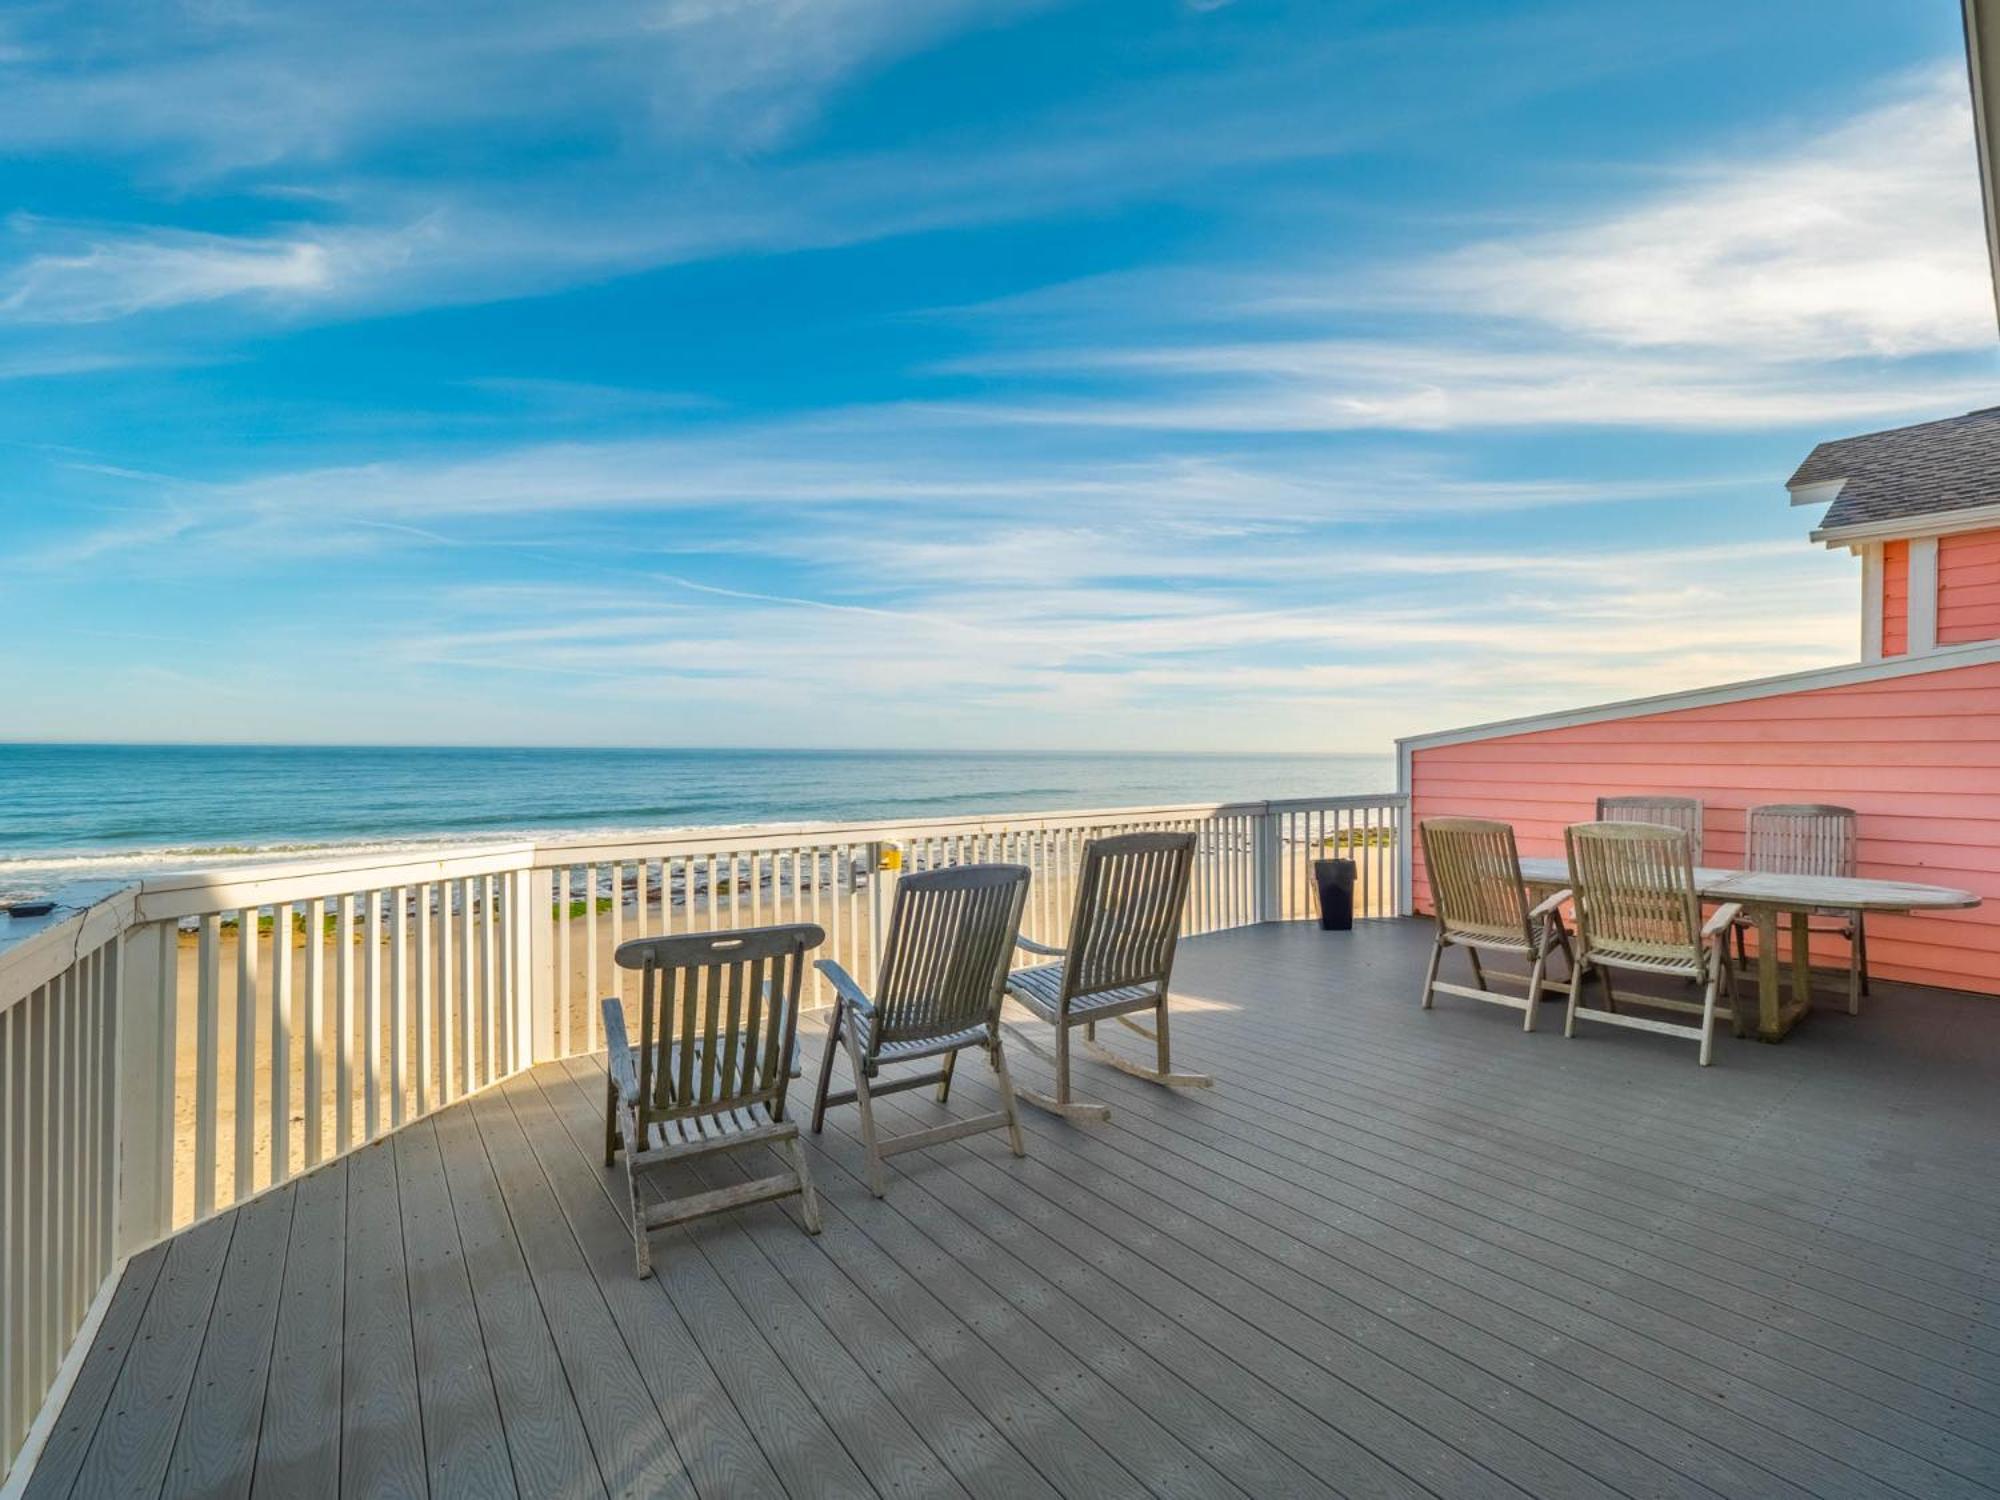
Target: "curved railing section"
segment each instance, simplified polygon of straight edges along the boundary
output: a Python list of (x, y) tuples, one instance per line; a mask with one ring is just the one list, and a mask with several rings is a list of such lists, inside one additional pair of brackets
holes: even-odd
[(978, 861), (1021, 862), (1033, 871), (1023, 929), (1046, 942), (1063, 938), (1085, 843), (1110, 833), (1174, 829), (1196, 832), (1199, 850), (1183, 929), (1190, 935), (1313, 913), (1312, 860), (1333, 855), (1357, 863), (1356, 915), (1395, 916), (1404, 800), (1387, 795), (725, 831), (675, 830), (608, 841), (519, 842), (147, 878), (0, 950), (0, 1249), (0, 1451), (31, 1461), (127, 1255), (537, 1062), (599, 1048), (599, 998), (623, 989), (611, 952), (628, 937), (806, 920), (827, 929), (828, 955), (871, 984), (877, 939), (899, 871)]

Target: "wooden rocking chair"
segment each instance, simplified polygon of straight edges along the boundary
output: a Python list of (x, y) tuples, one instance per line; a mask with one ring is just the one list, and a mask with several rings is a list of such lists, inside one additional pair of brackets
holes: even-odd
[[(1564, 1033), (1573, 1038), (1579, 1016), (1597, 1022), (1698, 1040), (1700, 1066), (1710, 1065), (1719, 991), (1726, 989), (1731, 999), (1731, 1018), (1738, 1036), (1744, 1031), (1734, 1007), (1734, 970), (1728, 960), (1728, 936), (1741, 907), (1726, 902), (1704, 924), (1695, 882), (1692, 843), (1684, 829), (1639, 823), (1599, 822), (1571, 826), (1565, 833), (1576, 916), (1576, 968), (1572, 977)], [(1699, 1026), (1613, 1011), (1610, 969), (1679, 976), (1703, 987), (1702, 1001), (1647, 995), (1633, 997), (1637, 1005), (1699, 1015)], [(1585, 976), (1594, 968), (1604, 984), (1607, 1010), (1579, 1010)]]
[[(1006, 980), (1007, 994), (1055, 1029), (1053, 1056), (1022, 1037), (1022, 1044), (1053, 1067), (1057, 1078), (1054, 1098), (1021, 1087), (1020, 1099), (1068, 1119), (1108, 1120), (1109, 1106), (1072, 1099), (1070, 1085), (1070, 1031), (1081, 1026), (1091, 1056), (1135, 1077), (1170, 1087), (1209, 1087), (1212, 1077), (1172, 1071), (1168, 1019), (1168, 989), (1197, 841), (1195, 833), (1136, 833), (1094, 840), (1085, 848), (1067, 950), (1018, 938), (1016, 945), (1030, 953), (1063, 961), (1015, 970)], [(1096, 1024), (1113, 1019), (1155, 1043), (1157, 1068), (1145, 1068), (1097, 1044)], [(1153, 1011), (1151, 1027), (1133, 1019), (1135, 1012)]]
[[(1000, 993), (1018, 931), (1030, 870), (1020, 865), (967, 865), (902, 876), (897, 885), (875, 995), (871, 997), (835, 960), (821, 959), (816, 966), (834, 986), (838, 998), (822, 1056), (811, 1127), (819, 1134), (829, 1105), (857, 1103), (869, 1191), (879, 1198), (885, 1193), (883, 1158), (985, 1131), (1006, 1128), (1014, 1156), (1026, 1154), (999, 1031)], [(878, 1135), (872, 1101), (875, 1096), (936, 1084), (939, 1104), (948, 1100), (957, 1053), (970, 1046), (984, 1049), (996, 1075), (1001, 1110), (891, 1137)], [(935, 1070), (877, 1082), (883, 1064), (942, 1059)], [(829, 1093), (836, 1047), (844, 1047), (854, 1082), (851, 1090)]]
[[(602, 1001), (609, 1055), (605, 1152), (607, 1167), (623, 1149), (638, 1275), (650, 1276), (649, 1231), (711, 1214), (798, 1194), (808, 1233), (820, 1233), (819, 1209), (797, 1125), (784, 1117), (786, 1091), (792, 1070), (801, 982), (807, 953), (825, 940), (817, 925), (799, 924), (720, 933), (649, 937), (620, 944), (614, 956), (621, 968), (640, 970), (640, 1044), (635, 1050), (628, 1037), (623, 1006), (616, 996)], [(641, 1200), (640, 1173), (650, 1168), (730, 1150), (767, 1145), (782, 1147), (792, 1166), (785, 1173), (648, 1205)]]
[[(1548, 978), (1549, 959), (1560, 948), (1573, 977), (1577, 963), (1560, 913), (1571, 892), (1557, 889), (1531, 908), (1521, 874), (1513, 828), (1505, 822), (1468, 818), (1421, 819), (1419, 830), (1437, 930), (1424, 981), (1421, 1008), (1432, 1009), (1437, 991), (1523, 1010), (1522, 1030), (1533, 1031), (1539, 1001), (1546, 988), (1568, 993), (1570, 984)], [(1480, 956), (1481, 948), (1519, 955), (1532, 962), (1524, 996), (1491, 989)], [(1464, 947), (1471, 965), (1474, 987), (1443, 981), (1437, 977), (1446, 948)], [(1518, 975), (1495, 975), (1520, 983)]]

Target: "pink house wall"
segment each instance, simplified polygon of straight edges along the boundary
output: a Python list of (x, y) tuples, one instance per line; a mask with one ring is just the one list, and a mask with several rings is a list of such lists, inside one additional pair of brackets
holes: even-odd
[(1901, 656), (1908, 650), (1909, 581), (1909, 544), (1905, 539), (1884, 543), (1883, 556), (1882, 655)]
[(1948, 645), (2000, 639), (2000, 529), (1946, 535), (1939, 538), (1937, 644)]
[[(1819, 801), (1857, 809), (1861, 875), (1968, 888), (1986, 899), (1977, 910), (1870, 919), (1870, 969), (1886, 977), (2000, 994), (2000, 663), (1987, 662), (1874, 680), (1411, 750), (1409, 780), (1414, 816), (1479, 815), (1511, 822), (1523, 855), (1560, 855), (1565, 824), (1590, 819), (1599, 794), (1652, 792), (1700, 795), (1705, 806), (1707, 864), (1741, 864), (1745, 808), (1766, 801)], [(1413, 853), (1413, 893), (1419, 911), (1429, 911), (1420, 847)]]

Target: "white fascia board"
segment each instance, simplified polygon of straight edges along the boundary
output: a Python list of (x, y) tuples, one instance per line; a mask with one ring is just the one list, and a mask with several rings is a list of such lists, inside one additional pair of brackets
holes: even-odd
[(1820, 528), (1810, 533), (1810, 539), (1824, 543), (1828, 548), (1845, 547), (1851, 550), (1868, 541), (1907, 539), (1926, 536), (1938, 536), (2000, 527), (2000, 502), (1961, 509), (1866, 522), (1832, 529)]
[(2000, 663), (2000, 640), (1942, 648), (1920, 657), (1900, 656), (1873, 662), (1858, 662), (1702, 688), (1403, 737), (1397, 740), (1399, 763), (1406, 764), (1410, 751), (1568, 727), (1897, 678), (1964, 667)]

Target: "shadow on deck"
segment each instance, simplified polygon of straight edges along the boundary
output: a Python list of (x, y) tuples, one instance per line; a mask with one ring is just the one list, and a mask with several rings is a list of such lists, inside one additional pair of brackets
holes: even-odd
[[(1729, 1040), (1703, 1071), (1690, 1044), (1598, 1028), (1566, 1043), (1554, 1004), (1528, 1037), (1510, 1012), (1445, 998), (1428, 1014), (1414, 1003), (1429, 927), (1402, 921), (1331, 935), (1303, 925), (1238, 929), (1183, 946), (1176, 1061), (1217, 1075), (1213, 1091), (1173, 1095), (1085, 1063), (1079, 1085), (1114, 1108), (1109, 1126), (1069, 1127), (1027, 1110), (1030, 1159), (1014, 1161), (998, 1134), (893, 1159), (886, 1202), (864, 1191), (852, 1110), (837, 1112), (814, 1155), (827, 1232), (808, 1239), (792, 1207), (763, 1206), (656, 1239), (656, 1280), (636, 1281), (616, 1201), (623, 1182), (600, 1168), (602, 1060), (549, 1064), (143, 1254), (130, 1267), (34, 1478), (30, 1495), (996, 1495), (1956, 1495), (2000, 1489), (2000, 1088), (2000, 1010), (1992, 1000), (1882, 985), (1859, 1019), (1823, 1009), (1779, 1047)], [(986, 1071), (968, 1058), (952, 1108), (991, 1108)], [(896, 1129), (938, 1116), (926, 1093), (885, 1100)], [(1016, 1077), (1045, 1085), (1044, 1068), (1014, 1048)], [(821, 1018), (808, 1018), (808, 1078)]]

